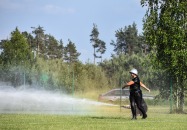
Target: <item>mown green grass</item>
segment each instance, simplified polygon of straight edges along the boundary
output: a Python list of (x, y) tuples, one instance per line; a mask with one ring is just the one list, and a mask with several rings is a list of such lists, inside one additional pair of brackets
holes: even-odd
[(130, 110), (122, 108), (121, 110), (117, 107), (111, 107), (107, 106), (103, 107), (100, 106), (88, 111), (86, 115), (74, 115), (40, 114), (0, 114), (0, 130), (142, 130), (185, 130), (187, 127), (187, 114), (169, 114), (169, 107), (162, 107), (150, 106), (148, 113), (148, 118), (144, 120), (139, 115), (137, 120), (134, 121), (130, 120), (131, 118)]

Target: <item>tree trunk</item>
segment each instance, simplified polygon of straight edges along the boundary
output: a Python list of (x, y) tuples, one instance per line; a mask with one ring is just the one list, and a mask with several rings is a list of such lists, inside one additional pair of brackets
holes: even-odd
[(176, 101), (177, 105), (176, 103), (176, 111), (179, 113), (183, 113), (184, 111), (184, 82), (181, 81), (180, 83), (179, 81), (179, 85), (177, 90), (177, 94), (176, 99), (177, 97)]
[(176, 91), (176, 108), (178, 111), (179, 107), (179, 97), (178, 88)]
[(179, 100), (180, 98), (179, 103), (179, 112), (184, 112), (184, 87), (183, 84), (179, 93)]
[(95, 46), (94, 48), (94, 66), (95, 64)]

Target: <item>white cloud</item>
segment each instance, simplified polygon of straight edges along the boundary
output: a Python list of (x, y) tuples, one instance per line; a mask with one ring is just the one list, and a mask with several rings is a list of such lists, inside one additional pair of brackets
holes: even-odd
[(45, 13), (50, 14), (71, 14), (75, 13), (75, 9), (71, 8), (63, 8), (55, 5), (49, 4), (51, 5), (45, 5), (42, 9)]

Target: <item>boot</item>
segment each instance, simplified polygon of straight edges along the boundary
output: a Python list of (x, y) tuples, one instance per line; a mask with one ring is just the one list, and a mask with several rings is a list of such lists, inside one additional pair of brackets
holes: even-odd
[(142, 119), (146, 119), (147, 118), (147, 114), (144, 114), (142, 118)]

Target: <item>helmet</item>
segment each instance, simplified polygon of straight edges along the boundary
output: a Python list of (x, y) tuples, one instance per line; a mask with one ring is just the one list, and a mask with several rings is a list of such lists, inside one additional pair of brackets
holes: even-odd
[(133, 69), (129, 72), (134, 74), (137, 75), (138, 75), (138, 71), (135, 69)]

